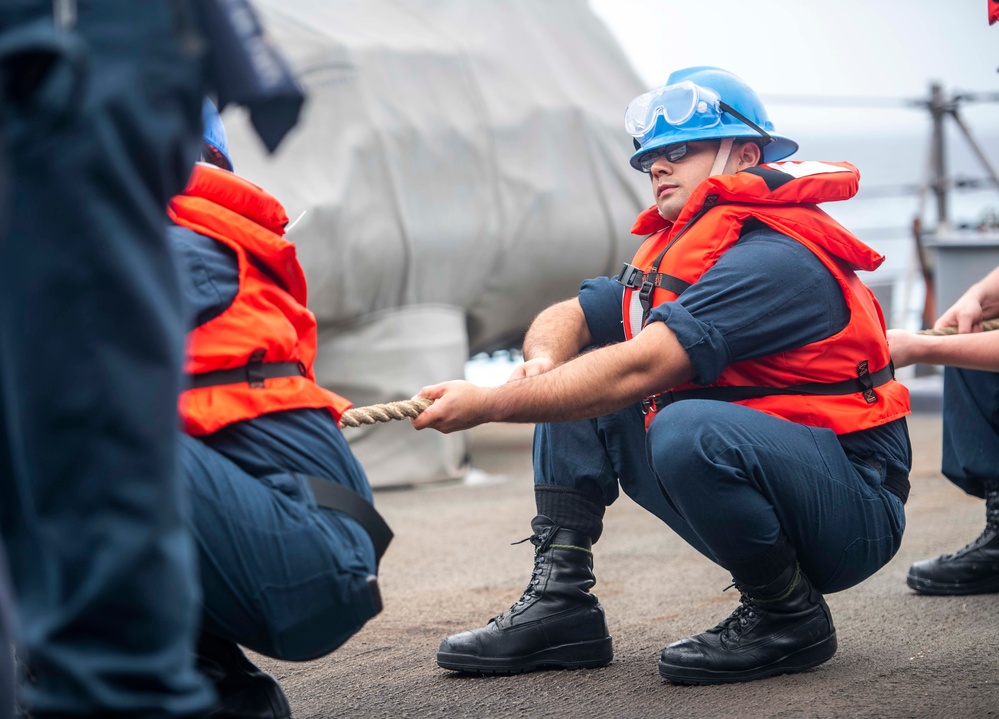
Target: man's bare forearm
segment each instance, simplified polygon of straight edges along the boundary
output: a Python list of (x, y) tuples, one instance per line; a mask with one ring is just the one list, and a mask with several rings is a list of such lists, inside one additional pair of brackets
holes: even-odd
[(688, 356), (673, 333), (664, 323), (656, 322), (631, 341), (611, 345), (594, 350), (543, 375), (518, 383), (511, 383), (488, 389), (489, 421), (522, 422), (542, 422), (565, 421), (598, 417), (620, 409), (649, 395), (691, 379), (695, 374)]
[(557, 366), (575, 357), (593, 341), (584, 315), (578, 299), (573, 298), (548, 307), (535, 318), (525, 336), (523, 347), (525, 361), (541, 357), (551, 359)]
[(598, 417), (620, 409), (648, 395), (691, 379), (695, 373), (686, 352), (665, 323), (655, 322), (632, 340), (602, 347), (542, 373), (494, 387), (479, 387), (465, 381), (453, 381), (422, 388), (419, 395), (436, 401), (412, 421), (416, 429), (433, 428), (443, 432), (454, 432), (488, 422), (557, 422)]

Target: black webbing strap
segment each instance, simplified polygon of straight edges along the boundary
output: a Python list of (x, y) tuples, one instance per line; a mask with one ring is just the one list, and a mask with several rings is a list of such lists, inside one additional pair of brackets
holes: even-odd
[(911, 486), (907, 475), (894, 475), (890, 473), (885, 476), (884, 485), (886, 489), (894, 494), (905, 504), (906, 503), (910, 492)]
[(376, 554), (376, 563), (380, 561), (394, 535), (387, 523), (368, 501), (354, 490), (332, 481), (312, 476), (307, 476), (316, 501), (319, 506), (341, 512), (358, 522), (370, 537)]
[[(664, 288), (673, 292), (678, 295), (692, 284), (681, 279), (665, 273), (660, 273), (658, 269), (669, 249), (705, 214), (716, 205), (719, 199), (719, 195), (713, 194), (705, 197), (702, 207), (670, 241), (655, 259), (648, 273), (642, 273), (639, 268), (626, 264), (617, 278), (619, 282), (628, 287), (639, 290), (639, 299), (643, 310), (642, 323), (643, 327), (647, 321), (652, 308), (653, 293), (656, 288)], [(636, 271), (641, 277), (641, 281), (636, 285), (627, 283), (634, 283), (638, 278)]]
[(226, 370), (220, 370), (188, 375), (190, 389), (200, 389), (220, 385), (246, 383), (255, 388), (264, 388), (264, 380), (283, 377), (308, 376), (301, 363), (291, 362), (267, 363), (255, 361), (252, 356), (250, 362), (240, 367)]
[(625, 263), (617, 278), (618, 282), (626, 287), (633, 289), (640, 289), (647, 279), (651, 280), (653, 287), (665, 289), (678, 295), (690, 287), (691, 283), (669, 274), (658, 272), (645, 273), (635, 266)]
[(732, 402), (777, 395), (845, 395), (863, 392), (866, 403), (872, 404), (878, 401), (874, 389), (891, 381), (895, 375), (892, 363), (871, 374), (868, 369), (868, 362), (865, 360), (858, 365), (858, 377), (831, 383), (808, 383), (786, 387), (764, 387), (742, 386), (709, 387), (673, 392), (661, 393), (643, 400), (643, 411), (657, 411), (675, 402), (690, 399), (706, 399)]

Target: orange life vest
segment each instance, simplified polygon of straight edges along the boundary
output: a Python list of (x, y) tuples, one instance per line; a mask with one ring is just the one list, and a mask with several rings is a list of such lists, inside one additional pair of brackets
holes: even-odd
[(193, 385), (180, 396), (180, 411), (187, 433), (196, 436), (212, 433), (229, 424), (281, 410), (326, 407), (337, 421), (352, 403), (315, 383), (313, 367), (317, 344), (316, 319), (306, 306), (306, 281), (293, 244), (283, 238), (288, 215), (276, 199), (249, 181), (213, 166), (197, 164), (184, 192), (172, 199), (167, 210), (172, 222), (223, 243), (235, 253), (238, 263), (239, 288), (232, 304), (219, 315), (189, 332), (186, 370)]
[(682, 384), (644, 401), (647, 427), (657, 410), (673, 401), (692, 398), (708, 398), (732, 401), (788, 420), (845, 434), (886, 423), (911, 413), (907, 388), (894, 380), (882, 311), (872, 292), (856, 277), (855, 270), (874, 271), (885, 260), (825, 213), (814, 203), (848, 198), (856, 194), (860, 173), (849, 163), (779, 162), (708, 178), (695, 189), (674, 225), (661, 218), (655, 205), (639, 215), (631, 232), (650, 235), (640, 248), (631, 265), (626, 265), (618, 279), (625, 285), (623, 308), (625, 336), (629, 340), (643, 328), (652, 307), (671, 301), (701, 277), (737, 241), (746, 222), (752, 218), (797, 241), (813, 252), (840, 284), (850, 316), (847, 326), (829, 338), (767, 357), (733, 363), (711, 385)]

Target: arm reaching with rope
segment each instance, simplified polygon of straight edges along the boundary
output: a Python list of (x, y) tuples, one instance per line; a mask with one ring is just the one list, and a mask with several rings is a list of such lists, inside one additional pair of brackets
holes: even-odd
[(983, 320), (999, 317), (999, 266), (980, 281), (974, 284), (949, 308), (936, 321), (934, 328), (938, 329), (949, 326), (957, 326), (958, 334), (982, 331)]
[(634, 340), (604, 347), (577, 357), (546, 372), (492, 388), (480, 387), (464, 381), (454, 381), (422, 388), (418, 396), (434, 399), (434, 403), (412, 421), (416, 429), (432, 428), (448, 433), (490, 422), (559, 422), (603, 416), (636, 402), (662, 388), (674, 386), (691, 379), (696, 374), (689, 358), (673, 332), (665, 323), (656, 322), (649, 325)]
[(899, 368), (918, 363), (943, 365), (975, 370), (999, 372), (999, 332), (986, 332), (978, 331), (947, 335), (930, 335), (895, 329), (888, 331), (887, 336), (892, 357), (895, 367)]
[[(939, 317), (934, 326), (935, 332), (915, 333), (902, 330), (889, 330), (887, 334), (893, 362), (896, 368), (918, 363), (937, 364), (975, 370), (999, 372), (999, 333), (983, 331), (988, 320), (999, 317), (999, 268), (996, 268), (980, 281), (972, 285), (958, 300)], [(957, 327), (957, 334), (941, 335), (937, 333), (942, 329)]]

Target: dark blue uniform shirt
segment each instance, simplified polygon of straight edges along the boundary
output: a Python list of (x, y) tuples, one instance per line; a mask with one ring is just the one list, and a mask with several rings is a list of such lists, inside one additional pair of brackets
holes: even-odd
[[(748, 232), (675, 301), (655, 307), (648, 322), (663, 321), (670, 327), (688, 354), (696, 372), (695, 382), (706, 384), (714, 381), (730, 364), (796, 348), (828, 337), (844, 328), (850, 316), (838, 282), (813, 253), (797, 241), (766, 227)], [(886, 461), (888, 473), (905, 476), (911, 464), (911, 451), (905, 419), (838, 437), (847, 454), (861, 458), (875, 458)], [(599, 345), (625, 340), (622, 319), (623, 286), (614, 279), (603, 277), (584, 281), (578, 296), (595, 343)]]
[[(273, 474), (298, 473), (334, 479), (371, 500), (371, 491), (363, 471), (341, 436), (331, 413), (324, 409), (298, 409), (283, 411), (232, 424), (200, 439), (252, 476), (261, 477)], [(238, 290), (238, 266), (236, 256), (226, 245), (182, 227), (172, 225), (168, 229), (168, 237), (178, 262), (181, 277), (185, 278), (184, 295), (188, 317), (192, 317), (191, 328), (197, 327), (222, 313), (232, 302)]]

